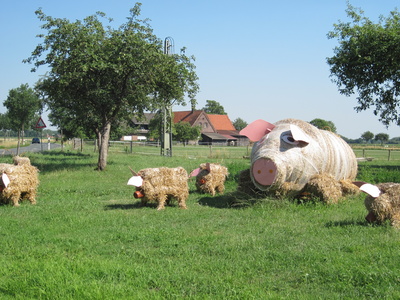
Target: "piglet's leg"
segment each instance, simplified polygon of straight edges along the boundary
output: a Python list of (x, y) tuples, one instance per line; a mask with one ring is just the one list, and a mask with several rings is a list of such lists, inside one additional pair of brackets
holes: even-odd
[(165, 209), (165, 204), (167, 199), (167, 195), (160, 195), (158, 201), (158, 205), (157, 210), (160, 210)]
[(377, 219), (375, 214), (371, 211), (365, 218), (369, 223), (372, 223), (376, 221)]
[(398, 229), (400, 229), (400, 214), (396, 214), (392, 216), (391, 223), (392, 226)]
[(13, 194), (11, 197), (11, 199), (13, 206), (17, 207), (21, 205), (19, 203), (20, 195), (21, 194)]

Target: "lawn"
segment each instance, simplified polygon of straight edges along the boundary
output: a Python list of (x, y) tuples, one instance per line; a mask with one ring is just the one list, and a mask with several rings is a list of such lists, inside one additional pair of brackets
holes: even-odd
[[(138, 153), (111, 152), (107, 168), (104, 172), (95, 171), (97, 157), (93, 152), (59, 151), (30, 154), (31, 162), (41, 170), (38, 204), (34, 206), (24, 202), (20, 207), (0, 206), (0, 244), (2, 251), (0, 258), (0, 298), (5, 299), (273, 299), (398, 299), (400, 279), (399, 231), (386, 224), (380, 226), (367, 224), (364, 218), (366, 214), (362, 195), (348, 198), (335, 205), (328, 206), (318, 203), (295, 203), (289, 200), (262, 199), (258, 201), (248, 201), (236, 193), (238, 172), (249, 167), (246, 150), (233, 155), (226, 148), (223, 152), (203, 157), (182, 154), (177, 150), (173, 157), (143, 155)], [(230, 171), (225, 194), (213, 197), (197, 193), (192, 178), (187, 210), (181, 210), (175, 205), (157, 212), (153, 206), (140, 207), (132, 195), (133, 187), (125, 185), (131, 175), (128, 166), (136, 170), (147, 167), (182, 166), (189, 172), (205, 161), (223, 163)], [(360, 163), (359, 179), (377, 183), (381, 180), (400, 181), (400, 168), (397, 162), (375, 161)], [(11, 162), (11, 157), (0, 157), (0, 162)]]

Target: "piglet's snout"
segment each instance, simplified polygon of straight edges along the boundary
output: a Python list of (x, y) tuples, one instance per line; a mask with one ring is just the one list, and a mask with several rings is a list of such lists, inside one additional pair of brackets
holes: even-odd
[(259, 184), (264, 186), (268, 186), (273, 184), (276, 178), (277, 172), (277, 168), (275, 164), (272, 160), (263, 158), (260, 158), (253, 163), (252, 170), (253, 177), (257, 182)]

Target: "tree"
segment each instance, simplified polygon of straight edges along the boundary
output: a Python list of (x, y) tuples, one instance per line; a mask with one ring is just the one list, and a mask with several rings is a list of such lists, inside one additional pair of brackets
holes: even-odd
[(115, 30), (110, 26), (104, 27), (100, 19), (107, 16), (101, 12), (74, 22), (47, 16), (40, 10), (36, 11), (38, 18), (43, 22), (42, 29), (47, 30), (47, 34), (38, 35), (45, 40), (36, 47), (31, 56), (25, 62), (34, 64), (32, 71), (36, 71), (41, 65), (49, 65), (51, 68), (48, 74), (38, 84), (39, 89), (46, 95), (45, 101), (53, 115), (52, 122), (59, 126), (73, 122), (76, 126), (97, 136), (99, 143), (99, 155), (97, 169), (104, 170), (107, 163), (108, 148), (111, 126), (115, 121), (133, 113), (141, 114), (146, 110), (153, 110), (175, 101), (175, 104), (185, 104), (185, 95), (193, 102), (198, 89), (197, 76), (194, 70), (193, 57), (187, 57), (183, 52), (179, 55), (164, 55), (162, 47), (162, 41), (154, 35), (150, 26), (146, 21), (138, 20), (141, 4), (137, 3), (130, 11), (128, 21)]
[(7, 131), (11, 129), (11, 126), (9, 118), (7, 113), (1, 114), (0, 112), (0, 129), (4, 131), (4, 141), (6, 138)]
[(190, 140), (198, 140), (200, 136), (201, 130), (201, 126), (191, 126), (190, 123), (181, 121), (175, 124), (175, 131), (174, 138), (184, 143), (189, 141)]
[(224, 107), (218, 102), (214, 100), (206, 100), (206, 104), (204, 108), (201, 110), (203, 110), (208, 114), (213, 114), (224, 115), (228, 114), (224, 111)]
[(235, 129), (239, 131), (246, 127), (248, 124), (247, 122), (240, 118), (238, 118), (233, 121), (233, 125), (235, 128)]
[(376, 134), (375, 137), (375, 141), (380, 141), (381, 145), (383, 145), (383, 143), (388, 141), (389, 139), (389, 135), (384, 133), (378, 133), (380, 134)]
[(328, 121), (321, 119), (317, 118), (310, 121), (310, 125), (311, 124), (316, 127), (320, 129), (331, 131), (331, 132), (336, 133), (336, 127), (332, 121)]
[(368, 131), (367, 131), (365, 132), (361, 135), (361, 138), (366, 141), (366, 143), (367, 143), (374, 138), (374, 134), (372, 132)]
[(15, 89), (11, 89), (7, 98), (2, 104), (7, 108), (7, 119), (9, 120), (11, 128), (12, 128), (18, 131), (17, 155), (19, 154), (21, 133), (26, 128), (33, 125), (35, 114), (40, 111), (41, 111), (42, 107), (41, 101), (38, 96), (33, 89), (29, 88), (29, 84), (21, 84), (21, 86)]
[(334, 56), (327, 59), (333, 81), (338, 85), (339, 92), (347, 96), (357, 94), (358, 105), (354, 108), (359, 112), (374, 107), (372, 112), (379, 117), (379, 121), (387, 126), (393, 122), (400, 126), (400, 113), (399, 109), (400, 101), (400, 42), (400, 14), (397, 10), (390, 12), (389, 17), (381, 17), (378, 23), (374, 23), (366, 17), (361, 9), (357, 9), (348, 4), (347, 13), (352, 22), (340, 22), (334, 25), (334, 30), (328, 33), (328, 38), (338, 40), (340, 46), (334, 47)]

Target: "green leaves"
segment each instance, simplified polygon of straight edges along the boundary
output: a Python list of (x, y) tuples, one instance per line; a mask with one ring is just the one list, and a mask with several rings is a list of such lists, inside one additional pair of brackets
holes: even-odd
[(154, 35), (148, 21), (139, 19), (141, 4), (137, 3), (131, 10), (127, 22), (116, 29), (104, 25), (105, 20), (110, 24), (113, 19), (107, 19), (105, 13), (99, 12), (82, 20), (71, 22), (65, 19), (54, 18), (47, 16), (40, 10), (36, 11), (38, 18), (44, 22), (42, 29), (46, 30), (48, 34), (38, 35), (44, 40), (34, 50), (29, 58), (25, 62), (34, 64), (33, 72), (41, 65), (48, 65), (50, 69), (49, 75), (38, 84), (41, 91), (45, 93), (47, 106), (61, 119), (50, 119), (54, 125), (72, 124), (71, 115), (75, 118), (74, 123), (85, 129), (89, 128), (95, 132), (108, 132), (107, 126), (135, 111), (139, 112), (161, 108), (165, 102), (170, 104), (174, 101), (178, 104), (182, 104), (186, 95), (193, 101), (198, 89), (197, 79), (193, 59), (183, 55), (163, 55), (162, 41)]
[(38, 96), (33, 89), (29, 88), (29, 84), (21, 84), (21, 86), (17, 88), (10, 90), (7, 99), (2, 103), (7, 109), (7, 115), (10, 121), (13, 128), (19, 130), (23, 130), (25, 126), (31, 123), (36, 113), (40, 111), (42, 107), (42, 103)]
[(348, 5), (347, 13), (352, 22), (334, 24), (334, 30), (328, 33), (328, 38), (338, 40), (339, 46), (334, 48), (335, 55), (327, 59), (333, 80), (337, 85), (341, 93), (347, 96), (357, 94), (358, 106), (354, 108), (359, 111), (375, 106), (374, 112), (383, 124), (388, 125), (393, 122), (400, 126), (399, 104), (400, 84), (400, 15), (398, 11), (392, 11), (387, 18), (381, 16), (379, 23), (374, 23), (364, 16), (363, 11)]

